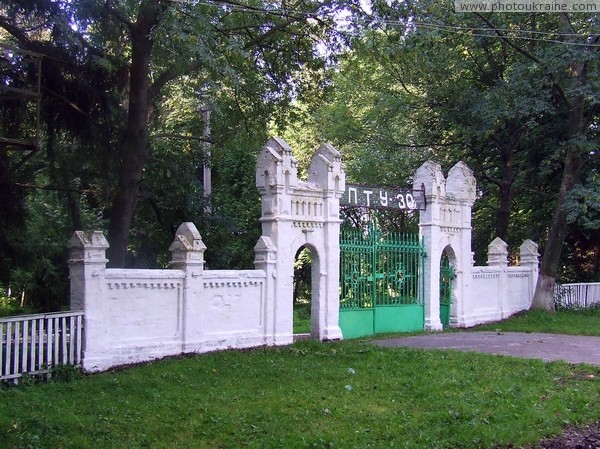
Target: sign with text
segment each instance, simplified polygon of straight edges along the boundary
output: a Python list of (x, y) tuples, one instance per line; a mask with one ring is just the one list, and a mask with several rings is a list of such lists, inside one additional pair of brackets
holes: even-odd
[(373, 186), (350, 184), (346, 184), (346, 189), (340, 200), (340, 206), (346, 206), (365, 207), (375, 209), (414, 210), (425, 210), (426, 204), (424, 190), (403, 189), (391, 187)]

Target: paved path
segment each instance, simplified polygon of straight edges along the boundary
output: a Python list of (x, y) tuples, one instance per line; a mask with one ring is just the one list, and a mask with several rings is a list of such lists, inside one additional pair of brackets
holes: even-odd
[(401, 347), (411, 347), (435, 349), (448, 349), (506, 355), (528, 358), (536, 358), (548, 361), (560, 360), (572, 363), (585, 363), (600, 366), (600, 337), (591, 337), (535, 333), (497, 332), (453, 332), (451, 333), (434, 333), (376, 341), (375, 343), (382, 346)]

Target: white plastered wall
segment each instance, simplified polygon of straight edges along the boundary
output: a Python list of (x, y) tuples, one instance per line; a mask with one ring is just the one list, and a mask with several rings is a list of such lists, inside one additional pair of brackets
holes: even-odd
[(171, 270), (107, 269), (105, 254), (108, 243), (101, 232), (75, 232), (70, 241), (71, 309), (84, 311), (83, 368), (88, 371), (102, 371), (118, 365), (135, 363), (184, 353), (203, 352), (220, 349), (290, 344), (293, 340), (293, 267), (296, 251), (304, 245), (313, 253), (313, 291), (312, 336), (321, 340), (342, 339), (339, 323), (339, 200), (344, 188), (345, 178), (340, 155), (331, 145), (321, 145), (312, 160), (307, 181), (297, 180), (296, 163), (289, 147), (283, 140), (274, 138), (262, 149), (257, 165), (257, 186), (261, 194), (263, 206), (261, 218), (263, 233), (255, 247), (255, 270), (204, 270), (204, 253), (206, 248), (194, 223), (183, 223), (178, 229), (170, 249), (172, 255)]
[[(312, 336), (321, 340), (342, 339), (339, 323), (339, 285), (340, 235), (339, 200), (345, 188), (345, 176), (339, 152), (330, 145), (322, 145), (312, 158), (307, 181), (298, 180), (296, 163), (290, 147), (281, 139), (271, 138), (261, 151), (256, 167), (256, 182), (262, 201), (262, 235), (255, 247), (255, 270), (204, 270), (205, 246), (194, 223), (182, 223), (171, 246), (172, 260), (170, 270), (107, 269), (105, 254), (108, 244), (101, 232), (75, 232), (70, 242), (71, 309), (84, 311), (84, 343), (83, 368), (88, 371), (105, 370), (115, 366), (184, 353), (209, 351), (218, 349), (290, 344), (293, 340), (293, 266), (296, 253), (303, 245), (312, 252)], [(530, 306), (537, 277), (538, 263), (537, 244), (526, 240), (520, 248), (521, 267), (507, 267), (507, 245), (498, 238), (489, 245), (487, 267), (474, 267), (471, 249), (471, 210), (475, 197), (476, 182), (471, 171), (462, 161), (455, 165), (445, 178), (439, 165), (428, 160), (414, 175), (414, 189), (425, 189), (426, 209), (420, 213), (420, 234), (424, 241), (426, 253), (424, 272), (425, 327), (429, 330), (441, 330), (439, 299), (440, 263), (443, 251), (447, 252), (455, 271), (450, 317), (451, 326), (466, 327), (502, 318)]]

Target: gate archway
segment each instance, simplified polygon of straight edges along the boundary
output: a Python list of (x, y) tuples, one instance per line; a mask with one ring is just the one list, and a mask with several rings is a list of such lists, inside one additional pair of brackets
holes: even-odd
[[(398, 257), (394, 251), (405, 244), (388, 235), (376, 237), (374, 229), (365, 235), (351, 237), (347, 242), (349, 248), (355, 244), (361, 268), (345, 281), (356, 283), (357, 293), (340, 295), (340, 199), (345, 192), (345, 177), (339, 152), (329, 144), (322, 145), (310, 161), (308, 181), (298, 181), (296, 162), (291, 149), (283, 139), (271, 138), (263, 149), (258, 160), (256, 173), (257, 185), (262, 198), (262, 236), (257, 248), (272, 259), (257, 262), (257, 266), (272, 266), (272, 289), (267, 290), (277, 304), (274, 310), (265, 313), (265, 319), (274, 323), (274, 344), (285, 344), (293, 341), (293, 281), (295, 252), (302, 246), (310, 246), (313, 255), (319, 262), (319, 267), (312, 270), (312, 320), (311, 335), (322, 340), (343, 338), (340, 324), (351, 322), (361, 315), (368, 315), (374, 332), (409, 330), (410, 326), (400, 327), (398, 314), (411, 308), (424, 317), (423, 322), (412, 326), (438, 331), (443, 328), (440, 316), (440, 262), (443, 249), (450, 246), (455, 252), (452, 308), (448, 313), (450, 325), (463, 326), (466, 322), (463, 295), (472, 278), (471, 227), (471, 208), (475, 199), (475, 179), (471, 170), (462, 161), (451, 168), (446, 179), (439, 165), (430, 161), (423, 164), (414, 175), (412, 192), (399, 193), (386, 188), (349, 188), (347, 193), (350, 200), (356, 203), (359, 198), (369, 204), (388, 207), (419, 209), (419, 236), (416, 246), (419, 255), (428, 254), (417, 271), (424, 284), (411, 297), (410, 304), (402, 303), (404, 285), (413, 274), (391, 261)], [(421, 192), (422, 202), (412, 194), (417, 191)], [(362, 257), (359, 251), (367, 251)]]
[(312, 271), (313, 267), (312, 260), (313, 258), (311, 249), (303, 245), (296, 253), (294, 264), (293, 299), (294, 303), (293, 327), (295, 336), (306, 334), (310, 334), (311, 324), (312, 283)]

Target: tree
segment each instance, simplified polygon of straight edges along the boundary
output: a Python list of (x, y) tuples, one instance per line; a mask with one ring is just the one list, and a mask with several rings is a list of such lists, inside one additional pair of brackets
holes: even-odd
[[(59, 2), (41, 0), (8, 2), (0, 18), (0, 26), (23, 48), (37, 51), (53, 62), (44, 67), (44, 86), (49, 93), (48, 79), (55, 79), (53, 91), (74, 111), (86, 116), (86, 137), (114, 157), (115, 182), (111, 204), (107, 210), (110, 265), (124, 265), (129, 232), (140, 192), (140, 184), (152, 148), (151, 130), (160, 124), (160, 102), (168, 84), (186, 76), (194, 77), (202, 85), (216, 88), (218, 84), (227, 84), (239, 95), (254, 94), (257, 101), (269, 102), (272, 106), (287, 103), (291, 94), (303, 88), (296, 81), (299, 71), (318, 69), (323, 63), (313, 52), (315, 40), (332, 30), (324, 24), (330, 20), (318, 12), (334, 8), (335, 4), (306, 1), (296, 3), (292, 6), (269, 1), (251, 6), (227, 0), (210, 6), (204, 3), (145, 0), (139, 2)], [(245, 83), (251, 70), (260, 74), (260, 81), (252, 86)], [(79, 98), (67, 89), (70, 84), (86, 98)], [(36, 23), (35, 31), (30, 31), (23, 23)], [(70, 132), (81, 135), (81, 131), (69, 128)]]
[[(515, 183), (519, 180), (518, 160), (527, 148), (522, 138), (530, 126), (529, 122), (542, 106), (542, 100), (526, 108), (514, 91), (516, 85), (520, 85), (520, 93), (534, 91), (537, 87), (520, 73), (510, 73), (518, 55), (507, 50), (508, 45), (497, 39), (475, 39), (469, 35), (456, 35), (417, 25), (422, 21), (444, 18), (452, 22), (458, 20), (433, 3), (426, 9), (422, 3), (406, 13), (396, 3), (390, 8), (383, 4), (369, 19), (377, 29), (367, 29), (351, 37), (351, 46), (333, 78), (335, 88), (328, 104), (319, 108), (312, 115), (313, 124), (308, 124), (308, 129), (318, 129), (323, 139), (337, 143), (344, 152), (349, 177), (355, 181), (407, 185), (414, 170), (427, 158), (441, 159), (451, 165), (458, 159), (465, 159), (474, 167), (487, 194), (494, 191), (490, 184), (497, 188), (496, 218), (490, 232), (507, 239)], [(296, 126), (306, 135), (306, 123)], [(404, 18), (409, 15), (415, 20), (412, 24)], [(486, 247), (491, 237), (486, 236), (483, 243)]]
[[(562, 139), (565, 148), (564, 167), (557, 199), (549, 229), (533, 301), (532, 308), (554, 311), (554, 287), (561, 258), (561, 252), (567, 229), (567, 197), (578, 183), (582, 166), (591, 149), (587, 135), (596, 119), (599, 103), (593, 92), (597, 90), (599, 80), (594, 76), (598, 62), (595, 46), (598, 41), (596, 24), (587, 17), (569, 16), (565, 13), (559, 13), (560, 22), (565, 44), (575, 44), (583, 31), (586, 44), (582, 50), (571, 49), (561, 61), (566, 74), (554, 71), (549, 73), (552, 84), (552, 89), (557, 98), (556, 107), (566, 117), (566, 132)], [(532, 62), (550, 68), (550, 63), (523, 48), (512, 45)], [(490, 24), (484, 17), (485, 23)]]
[[(515, 98), (514, 109), (518, 113), (503, 117), (499, 127), (495, 124), (491, 134), (492, 141), (499, 151), (501, 163), (502, 182), (497, 182), (483, 171), (482, 176), (500, 186), (501, 196), (496, 233), (502, 235), (508, 224), (508, 212), (514, 175), (512, 151), (527, 129), (527, 121), (535, 120), (538, 127), (549, 121), (559, 124), (558, 132), (548, 132), (546, 138), (555, 138), (560, 144), (563, 154), (563, 171), (546, 239), (538, 281), (532, 307), (554, 310), (553, 289), (558, 272), (562, 248), (567, 230), (567, 202), (570, 194), (579, 181), (582, 166), (586, 161), (591, 162), (590, 155), (594, 153), (595, 144), (590, 141), (589, 134), (595, 127), (598, 111), (598, 84), (597, 23), (590, 15), (568, 15), (563, 13), (542, 20), (534, 15), (526, 18), (527, 31), (533, 35), (560, 35), (559, 41), (531, 38), (528, 46), (522, 45), (509, 30), (519, 30), (518, 19), (507, 15), (502, 18), (474, 14), (484, 37), (497, 39), (500, 43), (501, 55), (509, 51), (515, 56), (495, 59), (503, 69), (483, 91), (484, 95), (494, 94), (504, 84), (516, 92), (516, 96), (505, 90), (505, 98)], [(537, 90), (523, 91), (528, 82), (521, 76), (526, 72), (530, 78), (537, 79)], [(496, 101), (491, 104), (501, 110), (502, 102)], [(479, 64), (483, 67), (493, 66), (493, 61), (488, 59), (487, 64)], [(490, 114), (494, 118), (500, 118), (498, 114)], [(467, 47), (469, 53), (474, 45)]]
[[(397, 160), (389, 154), (418, 154), (422, 148), (431, 148), (429, 155), (447, 162), (463, 159), (475, 169), (482, 195), (475, 208), (475, 240), (480, 255), (493, 237), (516, 241), (525, 238), (540, 240), (544, 251), (538, 292), (534, 306), (540, 306), (540, 292), (544, 292), (543, 307), (551, 308), (552, 300), (551, 289), (562, 260), (573, 262), (575, 258), (561, 258), (565, 234), (571, 226), (572, 250), (580, 251), (590, 230), (581, 229), (574, 211), (568, 219), (566, 214), (577, 190), (579, 197), (591, 198), (589, 187), (578, 188), (582, 170), (587, 171), (597, 164), (597, 64), (596, 19), (591, 15), (453, 14), (450, 2), (373, 2), (373, 13), (360, 15), (364, 28), (350, 36), (351, 48), (336, 80), (341, 91), (326, 108), (337, 112), (322, 120), (323, 108), (313, 115), (322, 135), (335, 132), (345, 153), (352, 155), (351, 145), (358, 143), (357, 157), (350, 160), (350, 172), (354, 171), (353, 162), (375, 161), (370, 164), (380, 176), (389, 177), (385, 162)], [(357, 67), (366, 66), (368, 75)]]

